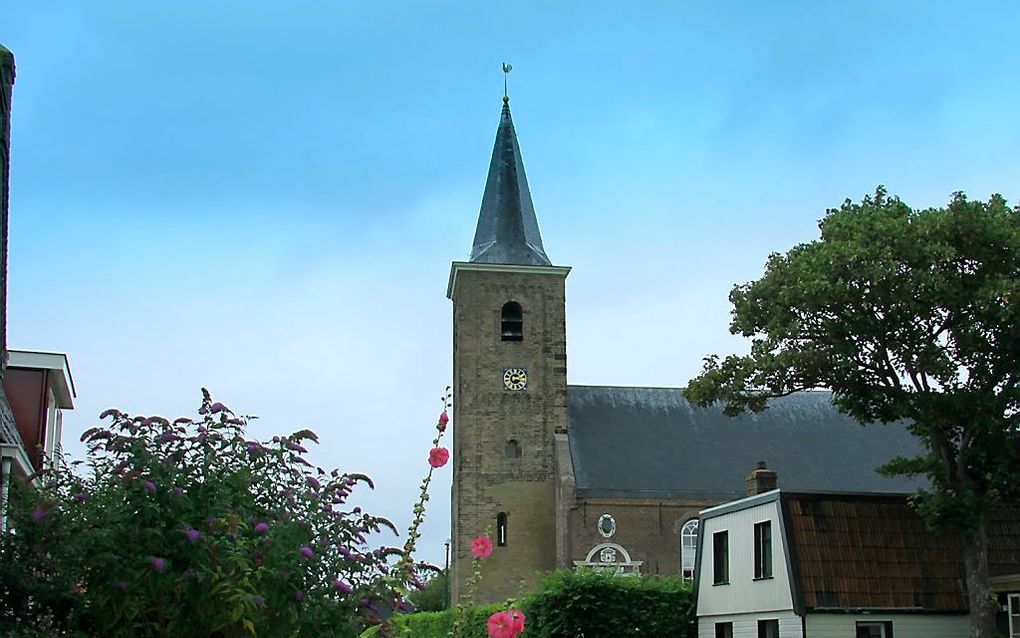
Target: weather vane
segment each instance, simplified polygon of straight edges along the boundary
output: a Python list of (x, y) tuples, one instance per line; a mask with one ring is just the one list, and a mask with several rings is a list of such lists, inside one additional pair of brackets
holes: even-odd
[(507, 79), (509, 74), (512, 70), (512, 66), (505, 62), (502, 65), (502, 69), (504, 73), (504, 101), (508, 103)]

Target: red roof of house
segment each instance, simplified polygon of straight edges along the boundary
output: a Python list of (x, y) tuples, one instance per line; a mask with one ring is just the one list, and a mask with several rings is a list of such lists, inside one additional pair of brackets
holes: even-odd
[[(902, 495), (783, 494), (782, 500), (797, 590), (802, 607), (815, 610), (894, 609), (966, 613), (968, 608), (963, 566), (963, 540), (961, 536), (945, 532), (931, 532)], [(992, 576), (1020, 573), (1020, 510), (1004, 510), (993, 515), (987, 525), (989, 541), (989, 561)]]

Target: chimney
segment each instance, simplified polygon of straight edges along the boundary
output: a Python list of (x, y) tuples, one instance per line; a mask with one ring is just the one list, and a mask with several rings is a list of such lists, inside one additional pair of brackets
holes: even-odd
[(8, 248), (10, 153), (12, 92), (15, 79), (15, 70), (14, 55), (0, 43), (0, 232), (2, 236), (0, 240), (0, 378), (6, 366), (8, 357), (6, 348), (7, 288), (7, 258)]
[(767, 469), (764, 459), (756, 462), (756, 468), (749, 473), (746, 478), (746, 488), (748, 497), (776, 489), (777, 487), (777, 472)]

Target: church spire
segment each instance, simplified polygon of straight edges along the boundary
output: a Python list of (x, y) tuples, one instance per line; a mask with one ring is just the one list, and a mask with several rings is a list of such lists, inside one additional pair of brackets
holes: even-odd
[(470, 258), (470, 262), (547, 266), (551, 263), (544, 250), (527, 180), (522, 157), (511, 117), (508, 97), (504, 94), (502, 113), (497, 132)]

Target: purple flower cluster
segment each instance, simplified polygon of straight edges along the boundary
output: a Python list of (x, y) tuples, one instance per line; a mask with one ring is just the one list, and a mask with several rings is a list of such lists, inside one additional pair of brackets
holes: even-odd
[(346, 595), (350, 595), (354, 592), (354, 588), (350, 584), (340, 579), (336, 579), (334, 582), (334, 588), (338, 591)]

